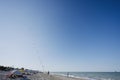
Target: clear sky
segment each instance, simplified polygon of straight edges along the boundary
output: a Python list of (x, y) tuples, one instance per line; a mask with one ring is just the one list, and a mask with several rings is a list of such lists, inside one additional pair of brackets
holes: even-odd
[(23, 67), (32, 69), (56, 71), (116, 71), (120, 71), (120, 0), (0, 0), (0, 65), (12, 66), (17, 67)]

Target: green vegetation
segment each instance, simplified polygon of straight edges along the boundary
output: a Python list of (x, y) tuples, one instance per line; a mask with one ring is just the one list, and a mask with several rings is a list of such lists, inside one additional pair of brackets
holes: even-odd
[(15, 68), (3, 66), (0, 66), (0, 70), (3, 71), (9, 71), (14, 69)]

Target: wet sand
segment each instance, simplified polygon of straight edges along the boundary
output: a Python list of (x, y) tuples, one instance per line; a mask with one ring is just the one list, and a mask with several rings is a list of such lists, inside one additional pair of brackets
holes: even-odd
[(32, 80), (86, 80), (88, 79), (83, 79), (70, 77), (63, 76), (57, 75), (50, 75), (41, 73), (37, 73), (39, 74), (36, 74), (32, 76), (28, 77)]

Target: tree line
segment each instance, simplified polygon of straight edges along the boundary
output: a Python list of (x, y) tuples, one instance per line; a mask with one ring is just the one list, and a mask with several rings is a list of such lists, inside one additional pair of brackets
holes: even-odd
[(15, 69), (13, 67), (1, 66), (0, 64), (0, 70), (3, 71), (9, 71)]

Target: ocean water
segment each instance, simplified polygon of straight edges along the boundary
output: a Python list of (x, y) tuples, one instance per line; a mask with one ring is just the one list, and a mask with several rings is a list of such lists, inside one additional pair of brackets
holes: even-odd
[[(69, 76), (71, 77), (84, 78), (88, 80), (120, 80), (120, 72), (69, 72)], [(54, 74), (60, 75), (67, 76), (67, 72), (54, 72)]]

